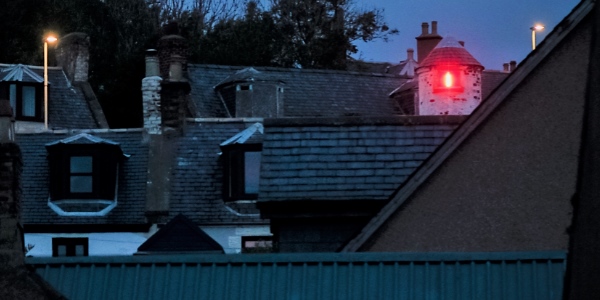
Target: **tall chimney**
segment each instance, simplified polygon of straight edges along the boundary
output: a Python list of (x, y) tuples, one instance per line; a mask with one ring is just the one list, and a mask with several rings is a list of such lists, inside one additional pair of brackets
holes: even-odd
[(90, 42), (87, 34), (79, 32), (75, 32), (66, 35), (60, 38), (56, 50), (56, 58), (58, 66), (62, 67), (68, 78), (71, 82), (87, 82), (88, 78), (89, 60), (89, 50)]
[(422, 32), (420, 36), (416, 37), (417, 43), (417, 56), (418, 62), (423, 61), (427, 56), (443, 38), (437, 33), (437, 21), (432, 21), (432, 31), (430, 35), (428, 32), (428, 27), (429, 27), (428, 23), (422, 23)]

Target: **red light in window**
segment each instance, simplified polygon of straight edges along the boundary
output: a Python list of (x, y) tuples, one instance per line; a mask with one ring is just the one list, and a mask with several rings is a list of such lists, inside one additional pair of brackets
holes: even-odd
[(460, 71), (456, 68), (444, 68), (440, 70), (437, 70), (434, 76), (436, 76), (436, 83), (433, 87), (433, 93), (450, 93), (452, 94), (461, 93), (465, 90), (464, 89), (462, 81), (462, 77), (460, 75)]
[(451, 73), (449, 71), (445, 73), (443, 77), (443, 85), (448, 88), (452, 87), (454, 83), (454, 79)]

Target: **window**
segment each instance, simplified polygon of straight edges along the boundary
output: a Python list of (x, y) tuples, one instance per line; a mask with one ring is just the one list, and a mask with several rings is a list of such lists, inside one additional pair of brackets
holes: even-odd
[(50, 195), (52, 200), (73, 199), (96, 199), (113, 200), (115, 197), (115, 193), (118, 165), (118, 158), (102, 145), (78, 145), (55, 151), (50, 151), (49, 159), (50, 167)]
[(268, 253), (273, 252), (273, 243), (272, 236), (242, 236), (242, 253)]
[(88, 238), (52, 238), (52, 257), (69, 256), (88, 256)]
[(0, 98), (5, 98), (10, 100), (11, 107), (13, 108), (13, 113), (16, 120), (35, 121), (43, 121), (43, 98), (42, 100), (43, 93), (42, 88), (43, 88), (42, 84), (34, 83), (12, 82), (2, 82), (0, 85)]
[(462, 77), (460, 75), (460, 71), (456, 68), (449, 67), (447, 68), (440, 68), (434, 73), (436, 77), (436, 81), (434, 87), (434, 93), (441, 93), (445, 92), (458, 93), (463, 93), (464, 89), (462, 81)]
[(262, 145), (258, 144), (235, 144), (223, 148), (224, 160), (224, 177), (225, 175), (224, 189), (225, 199), (229, 201), (240, 200), (253, 200), (257, 199), (258, 195), (260, 179), (260, 169)]
[(70, 193), (93, 193), (93, 156), (70, 156), (70, 185)]

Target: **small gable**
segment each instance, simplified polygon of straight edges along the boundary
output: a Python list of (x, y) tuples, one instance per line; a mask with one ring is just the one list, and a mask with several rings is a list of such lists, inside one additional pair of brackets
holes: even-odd
[(22, 82), (39, 83), (43, 83), (44, 79), (43, 77), (37, 74), (33, 71), (27, 66), (20, 64), (12, 65), (6, 68), (0, 70), (0, 82), (4, 81), (11, 82)]
[(190, 220), (182, 214), (179, 214), (169, 222), (161, 229), (138, 248), (138, 253), (141, 252), (147, 253), (151, 252), (170, 253), (193, 252), (214, 253), (224, 253), (223, 248), (215, 241)]

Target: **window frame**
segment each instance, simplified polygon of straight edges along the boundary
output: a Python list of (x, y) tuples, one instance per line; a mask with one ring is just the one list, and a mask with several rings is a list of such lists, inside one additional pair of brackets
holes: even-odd
[[(223, 147), (223, 155), (224, 175), (223, 194), (225, 201), (250, 200), (254, 200), (258, 199), (258, 193), (246, 193), (246, 170), (245, 153), (250, 152), (262, 152), (262, 144), (234, 144)], [(259, 170), (258, 175), (260, 178), (260, 161), (259, 164)], [(260, 185), (260, 181), (259, 179), (258, 185)]]
[[(67, 238), (69, 237), (53, 237), (52, 240), (52, 257), (73, 257), (78, 256), (76, 253), (76, 248), (79, 244), (83, 246), (83, 255), (78, 255), (81, 256), (89, 256), (89, 238), (85, 237)], [(59, 255), (58, 250), (60, 246), (66, 246), (66, 255)]]
[[(13, 115), (16, 120), (29, 121), (36, 121), (40, 122), (43, 121), (43, 84), (41, 83), (25, 82), (8, 81), (4, 82), (0, 82), (0, 98), (10, 99), (10, 93), (11, 85), (16, 85), (16, 96), (15, 100), (14, 107), (10, 106), (13, 108)], [(23, 91), (24, 87), (35, 87), (34, 104), (34, 116), (29, 116), (23, 115)]]
[[(50, 199), (54, 201), (59, 200), (77, 199), (114, 200), (116, 196), (116, 189), (118, 177), (117, 175), (119, 168), (119, 158), (115, 156), (113, 148), (104, 147), (96, 144), (97, 145), (65, 145), (50, 152), (48, 157), (50, 169), (50, 180), (49, 185), (50, 195)], [(71, 187), (71, 176), (81, 174), (81, 173), (71, 173), (71, 157), (92, 157), (92, 172), (87, 174), (91, 174), (92, 178), (92, 192), (72, 192)]]

